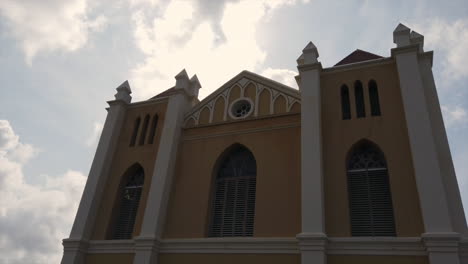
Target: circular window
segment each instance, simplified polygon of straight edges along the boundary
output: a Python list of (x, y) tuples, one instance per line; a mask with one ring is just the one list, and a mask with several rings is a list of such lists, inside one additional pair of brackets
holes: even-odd
[(242, 98), (235, 100), (231, 105), (230, 111), (229, 113), (232, 118), (237, 119), (243, 118), (248, 116), (249, 115), (250, 115), (253, 110), (253, 105), (250, 99), (248, 98)]

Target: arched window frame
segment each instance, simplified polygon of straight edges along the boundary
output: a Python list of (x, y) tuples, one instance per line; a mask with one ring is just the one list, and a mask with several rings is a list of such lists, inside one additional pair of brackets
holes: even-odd
[[(214, 169), (214, 182), (213, 182), (208, 234), (209, 237), (232, 237), (253, 236), (254, 228), (256, 189), (256, 161), (251, 151), (239, 144), (235, 144), (224, 151), (218, 160)], [(250, 163), (248, 167), (230, 166), (237, 163), (235, 161)], [(229, 176), (230, 172), (238, 175)], [(234, 168), (233, 171), (228, 169)]]
[(135, 146), (139, 130), (139, 129), (141, 122), (141, 118), (139, 117), (135, 120), (134, 127), (132, 135), (129, 146)]
[(346, 162), (350, 218), (351, 236), (396, 236), (396, 232), (391, 189), (387, 164), (384, 154), (377, 145), (367, 140), (361, 140), (352, 147), (350, 151)]
[(369, 96), (371, 111), (371, 116), (381, 116), (380, 102), (379, 99), (378, 87), (376, 81), (374, 80), (370, 80), (368, 86), (369, 92)]
[(343, 84), (341, 87), (341, 92), (340, 90), (341, 96), (341, 100), (342, 118), (343, 120), (347, 120), (351, 119), (351, 108), (350, 103), (349, 90), (347, 85)]
[(354, 84), (355, 100), (356, 108), (356, 112), (357, 118), (362, 118), (366, 116), (365, 110), (365, 106), (364, 93), (363, 86), (361, 81), (357, 80)]
[(147, 114), (144, 119), (143, 125), (140, 137), (139, 144), (140, 145), (144, 145), (146, 138), (149, 122), (150, 117), (149, 114)]
[(155, 114), (152, 119), (152, 121), (150, 133), (149, 135), (148, 144), (153, 144), (155, 139), (156, 131), (158, 123), (158, 116), (159, 115)]
[(122, 239), (131, 239), (133, 235), (140, 202), (144, 185), (144, 170), (139, 164), (135, 164), (125, 171), (120, 184), (116, 201), (116, 205), (114, 206), (113, 221), (111, 233), (111, 239), (117, 240)]

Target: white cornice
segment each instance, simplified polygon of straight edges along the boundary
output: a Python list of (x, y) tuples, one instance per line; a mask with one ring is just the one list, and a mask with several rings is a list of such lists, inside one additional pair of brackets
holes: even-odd
[[(182, 239), (165, 239), (160, 242), (159, 253), (183, 254), (190, 253), (210, 253), (233, 254), (299, 254), (300, 251), (297, 238), (267, 238), (245, 237), (235, 237), (231, 238), (225, 237), (223, 238), (204, 238)], [(396, 255), (415, 256), (423, 256), (427, 255), (425, 248), (421, 241), (421, 238), (415, 237), (336, 237), (328, 239), (326, 252), (330, 255), (383, 255), (392, 256)], [(88, 253), (135, 253), (135, 244), (134, 240), (95, 240), (89, 242)], [(466, 252), (464, 245), (460, 247), (460, 252)]]

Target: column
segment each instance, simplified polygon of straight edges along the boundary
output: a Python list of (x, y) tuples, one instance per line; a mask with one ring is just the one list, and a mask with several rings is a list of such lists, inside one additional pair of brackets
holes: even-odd
[(198, 89), (201, 87), (196, 76), (194, 76), (189, 80), (186, 72), (184, 70), (176, 76), (176, 85), (175, 92), (169, 99), (164, 124), (163, 131), (161, 137), (154, 171), (152, 175), (152, 179), (140, 236), (135, 239), (135, 253), (134, 264), (153, 264), (157, 263), (157, 256), (159, 249), (159, 245), (163, 231), (169, 196), (169, 192), (171, 188), (177, 154), (177, 150), (180, 137), (184, 114), (190, 109), (192, 99), (198, 95)]
[(397, 48), (392, 49), (392, 55), (395, 59), (399, 76), (401, 92), (406, 120), (418, 192), (426, 233), (422, 235), (425, 244), (429, 255), (430, 264), (454, 263), (459, 264), (458, 249), (459, 234), (455, 232), (452, 224), (446, 191), (444, 187), (445, 181), (441, 172), (441, 164), (437, 155), (438, 150), (435, 141), (434, 131), (431, 123), (430, 110), (426, 100), (428, 95), (425, 88), (420, 70), (419, 59), (422, 48), (422, 42), (419, 34), (410, 34), (410, 29), (400, 23), (393, 33)]
[(108, 113), (97, 148), (76, 216), (69, 238), (63, 240), (64, 252), (61, 264), (83, 264), (87, 247), (87, 242), (90, 238), (99, 206), (107, 179), (113, 154), (115, 151), (118, 139), (124, 119), (127, 105), (131, 102), (131, 90), (127, 81), (126, 81), (116, 89), (117, 93), (114, 100), (109, 102)]
[(326, 264), (326, 255), (325, 250), (327, 239), (325, 232), (324, 217), (323, 173), (322, 162), (321, 109), (320, 73), (322, 69), (321, 64), (317, 61), (318, 55), (317, 49), (313, 43), (309, 42), (298, 59), (298, 63), (301, 97), (301, 193), (302, 231), (297, 236), (301, 253), (301, 264)]

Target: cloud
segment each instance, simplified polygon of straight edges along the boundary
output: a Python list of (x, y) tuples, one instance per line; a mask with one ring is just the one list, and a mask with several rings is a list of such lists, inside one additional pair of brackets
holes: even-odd
[(0, 3), (0, 13), (6, 20), (10, 32), (21, 44), (21, 48), (25, 54), (26, 62), (30, 65), (34, 57), (40, 52), (50, 52), (58, 50), (67, 51), (75, 51), (84, 45), (87, 41), (89, 33), (93, 31), (101, 31), (106, 24), (107, 20), (104, 16), (99, 16), (93, 19), (88, 18), (88, 13), (90, 9), (86, 0), (71, 0), (67, 1), (57, 0), (35, 1), (37, 0), (24, 0), (20, 1), (12, 0), (2, 0)]
[[(197, 74), (203, 87), (200, 91), (200, 96), (203, 98), (231, 78), (243, 70), (251, 70), (260, 69), (267, 53), (258, 45), (256, 38), (257, 34), (256, 29), (259, 22), (266, 17), (274, 10), (282, 6), (295, 4), (300, 1), (290, 0), (279, 0), (269, 1), (265, 0), (247, 1), (221, 1), (223, 5), (206, 1), (192, 1), (174, 0), (169, 3), (160, 17), (149, 17), (144, 10), (136, 10), (132, 16), (135, 28), (134, 35), (137, 46), (146, 56), (145, 60), (134, 68), (131, 72), (132, 85), (136, 99), (148, 98), (173, 86), (176, 81), (172, 78), (184, 68), (191, 74)], [(212, 13), (208, 16), (201, 16), (206, 13)]]
[(468, 67), (466, 67), (466, 61), (468, 61), (468, 52), (466, 48), (468, 45), (468, 19), (459, 19), (453, 22), (449, 22), (440, 18), (433, 18), (425, 23), (415, 25), (414, 29), (425, 36), (426, 45), (426, 50), (436, 49), (436, 58), (442, 62), (443, 76), (445, 80), (454, 80), (468, 77)]
[(298, 86), (296, 81), (295, 80), (295, 76), (299, 75), (298, 74), (297, 72), (291, 70), (285, 69), (279, 69), (267, 68), (260, 74), (265, 77), (270, 78), (276, 81), (284, 84), (294, 88), (298, 89)]
[(0, 198), (0, 246), (0, 263), (59, 263), (62, 255), (61, 239), (68, 236), (72, 222), (74, 218), (86, 178), (83, 174), (77, 171), (69, 170), (58, 177), (43, 176), (46, 180), (41, 184), (31, 184), (25, 181), (22, 169), (28, 159), (33, 157), (38, 152), (33, 146), (21, 143), (18, 135), (16, 135), (7, 120), (0, 120)]
[(102, 131), (103, 127), (103, 123), (99, 122), (94, 122), (93, 126), (93, 130), (91, 134), (85, 142), (86, 146), (90, 147), (94, 146), (97, 142)]
[(449, 128), (455, 125), (459, 125), (468, 122), (468, 115), (465, 109), (459, 106), (452, 106), (442, 105), (441, 107), (444, 118), (445, 124), (446, 127)]

